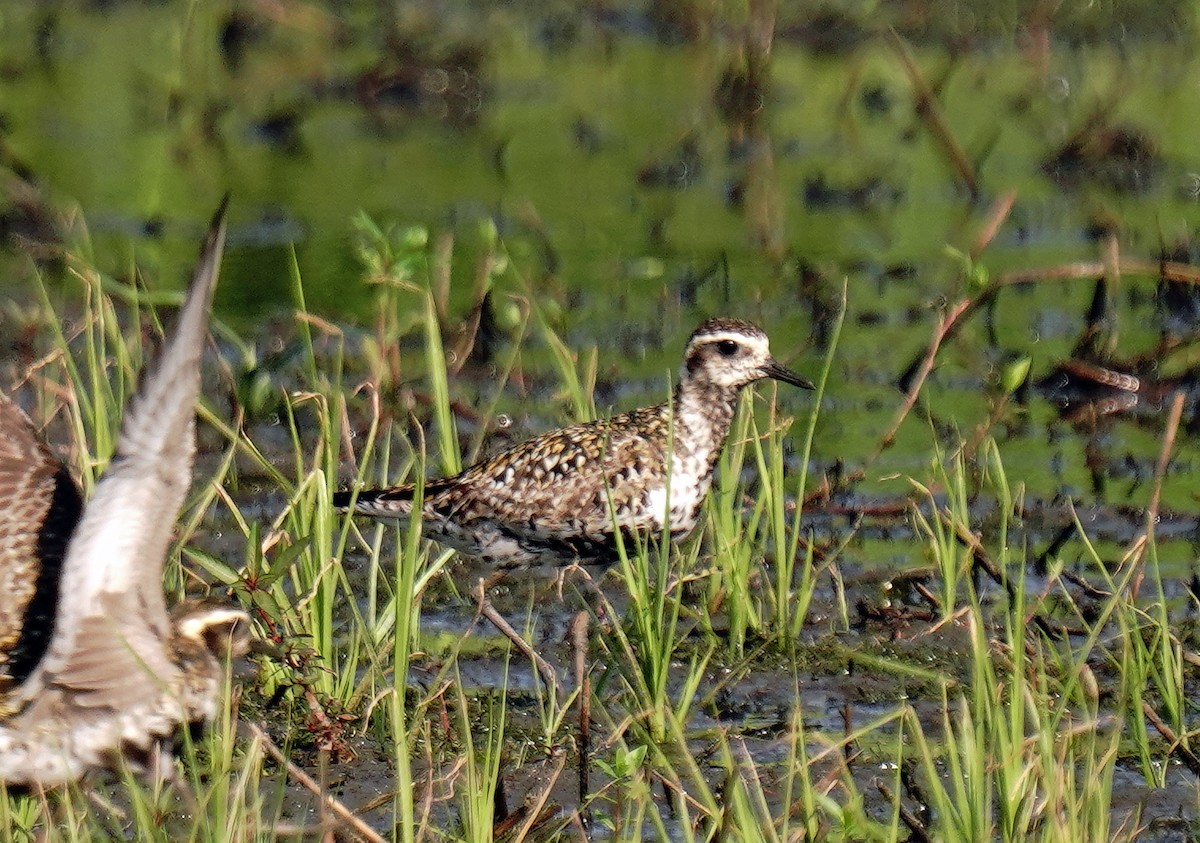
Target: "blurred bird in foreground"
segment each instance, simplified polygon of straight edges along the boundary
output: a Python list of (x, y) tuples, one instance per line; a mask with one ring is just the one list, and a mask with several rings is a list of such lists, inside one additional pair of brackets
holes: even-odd
[(225, 202), (213, 220), (173, 335), (126, 411), (116, 452), (86, 505), (66, 469), (50, 454), (19, 407), (0, 394), (0, 784), (46, 787), (73, 781), (92, 770), (128, 764), (132, 769), (169, 776), (172, 756), (168, 745), (180, 725), (208, 721), (216, 714), (224, 684), (223, 658), (246, 652), (250, 618), (238, 608), (209, 601), (187, 601), (168, 613), (162, 585), (164, 562), (175, 524), (191, 482), (201, 358), (225, 239)]

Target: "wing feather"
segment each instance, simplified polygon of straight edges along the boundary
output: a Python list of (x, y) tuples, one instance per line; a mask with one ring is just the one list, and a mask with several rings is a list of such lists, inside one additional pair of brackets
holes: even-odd
[(68, 548), (62, 577), (63, 599), (49, 650), (34, 674), (17, 692), (30, 703), (43, 689), (58, 688), (83, 693), (82, 699), (118, 707), (126, 697), (113, 685), (122, 672), (130, 695), (144, 698), (146, 671), (165, 681), (173, 668), (164, 655), (162, 637), (168, 625), (162, 587), (163, 562), (177, 518), (190, 484), (194, 447), (194, 418), (200, 383), (200, 363), (207, 334), (208, 316), (222, 254), (226, 229), (223, 203), (212, 224), (174, 331), (162, 355), (126, 411), (116, 453), (88, 504)]
[[(643, 435), (669, 416), (669, 407), (661, 405), (618, 415), (604, 423), (575, 425), (558, 431), (554, 435), (524, 442), (495, 460), (486, 461), (468, 470), (471, 476), (442, 498), (437, 495), (426, 495), (426, 507), (443, 516), (450, 514), (462, 521), (491, 520), (501, 523), (517, 538), (543, 541), (560, 535), (563, 523), (576, 523), (580, 531), (595, 536), (611, 532), (612, 524), (608, 506), (610, 498), (620, 527), (641, 528), (638, 504), (646, 493), (646, 476), (661, 476), (666, 457), (657, 439)], [(475, 493), (463, 496), (463, 488), (472, 488)], [(507, 471), (520, 465), (520, 471)]]

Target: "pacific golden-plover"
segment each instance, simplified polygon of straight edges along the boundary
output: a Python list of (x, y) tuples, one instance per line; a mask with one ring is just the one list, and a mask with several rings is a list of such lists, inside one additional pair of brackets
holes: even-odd
[[(674, 539), (692, 532), (712, 481), (714, 467), (729, 432), (741, 388), (766, 377), (811, 390), (812, 383), (772, 359), (766, 334), (757, 326), (739, 319), (716, 318), (703, 322), (690, 337), (674, 398), (670, 402), (548, 432), (478, 463), (455, 476), (424, 482), (421, 521), (424, 536), (503, 568), (579, 561), (608, 562), (615, 560), (615, 528), (626, 535), (661, 532), (666, 526)], [(411, 516), (415, 486), (408, 484), (383, 489), (338, 492), (333, 506), (380, 519), (401, 520)]]
[(117, 766), (123, 758), (131, 768), (169, 776), (170, 752), (163, 749), (181, 724), (210, 720), (217, 711), (224, 674), (220, 657), (246, 651), (250, 619), (241, 609), (208, 601), (187, 601), (168, 614), (162, 583), (165, 554), (191, 481), (201, 360), (225, 236), (224, 204), (213, 221), (176, 327), (158, 362), (126, 410), (116, 452), (86, 505), (68, 473), (39, 440), (28, 419), (11, 400), (0, 394), (0, 784), (46, 787), (73, 781), (93, 769)]

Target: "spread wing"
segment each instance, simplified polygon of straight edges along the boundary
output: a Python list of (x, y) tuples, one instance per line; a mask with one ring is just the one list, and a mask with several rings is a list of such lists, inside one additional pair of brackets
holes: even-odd
[(225, 232), (224, 203), (214, 219), (173, 334), (162, 355), (126, 411), (116, 453), (97, 487), (69, 544), (62, 577), (63, 598), (50, 647), (34, 674), (16, 691), (29, 706), (24, 713), (32, 718), (40, 708), (69, 700), (74, 706), (120, 708), (146, 700), (146, 673), (166, 682), (177, 670), (166, 655), (162, 641), (169, 631), (162, 586), (162, 570), (173, 529), (189, 487), (194, 453), (194, 413), (200, 385), (200, 364), (207, 332), (209, 310), (223, 250)]
[(46, 448), (27, 417), (12, 400), (0, 392), (0, 698), (8, 687), (25, 679), (45, 651), (51, 635), (59, 590), (59, 579), (69, 538), (78, 521), (82, 506), (79, 490), (64, 467)]

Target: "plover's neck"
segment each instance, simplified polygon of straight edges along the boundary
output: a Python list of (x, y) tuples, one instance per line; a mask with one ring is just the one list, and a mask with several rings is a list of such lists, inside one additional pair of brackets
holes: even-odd
[(700, 457), (709, 468), (715, 464), (729, 431), (735, 411), (740, 390), (734, 387), (724, 387), (690, 378), (685, 373), (673, 397), (673, 422), (674, 452), (680, 456)]

